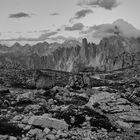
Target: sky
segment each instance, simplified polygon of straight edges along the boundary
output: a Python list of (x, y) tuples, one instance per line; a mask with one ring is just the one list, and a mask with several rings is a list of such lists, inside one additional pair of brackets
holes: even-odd
[[(122, 19), (124, 20), (119, 20), (119, 22), (123, 22), (127, 24), (132, 24), (135, 28), (140, 29), (140, 14), (139, 16), (140, 10), (140, 0), (0, 0), (0, 40), (5, 41), (25, 41), (30, 42), (35, 41), (56, 41), (60, 40), (75, 39), (73, 38), (79, 39), (85, 36), (90, 36), (90, 40), (94, 42), (100, 36), (102, 32), (106, 32), (106, 27), (108, 31), (106, 35), (110, 34), (110, 27), (115, 20)], [(109, 28), (108, 26), (109, 23)]]

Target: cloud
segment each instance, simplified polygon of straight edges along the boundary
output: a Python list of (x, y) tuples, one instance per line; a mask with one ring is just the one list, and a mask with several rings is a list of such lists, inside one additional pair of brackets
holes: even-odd
[(103, 25), (95, 26), (93, 28), (94, 32), (95, 31), (93, 35), (93, 37), (98, 38), (108, 37), (114, 35), (115, 30), (115, 26), (114, 26), (110, 24), (101, 24)]
[(58, 28), (57, 30), (58, 32), (61, 31), (61, 28)]
[(97, 25), (96, 27), (96, 25), (89, 27), (85, 30), (80, 32), (81, 35), (86, 36), (89, 40), (89, 41), (93, 40), (92, 41), (96, 40), (100, 40), (105, 37), (113, 36), (114, 34), (115, 29), (114, 31), (115, 28), (116, 27), (110, 24), (103, 24), (101, 25)]
[(79, 11), (78, 10), (75, 14), (75, 16), (70, 19), (70, 22), (74, 21), (73, 20), (82, 18), (91, 13), (92, 13), (94, 12), (90, 9), (84, 9)]
[(140, 37), (140, 30), (137, 29), (132, 25), (122, 19), (118, 19), (120, 20), (117, 20), (111, 24), (106, 24), (96, 25), (89, 27), (87, 27), (89, 28), (80, 32), (81, 34), (82, 35), (87, 37), (87, 39), (88, 37), (90, 41), (98, 40), (99, 42), (102, 38), (107, 37), (108, 37), (116, 35), (116, 32), (119, 32), (119, 35), (130, 38), (132, 37), (136, 37), (136, 39), (139, 35)]
[(49, 29), (47, 30), (40, 30), (39, 32), (43, 33), (47, 33), (51, 31)]
[(57, 41), (62, 40), (63, 41), (67, 40), (67, 37), (65, 37), (61, 35), (54, 37), (52, 37), (52, 40)]
[(50, 16), (56, 16), (61, 14), (54, 12), (56, 13), (51, 13)]
[(43, 34), (39, 36), (38, 40), (41, 40), (42, 41), (47, 39), (51, 36), (55, 35), (59, 32), (55, 31), (51, 31), (53, 32), (48, 32)]
[(97, 7), (101, 7), (105, 9), (110, 10), (117, 7), (120, 3), (116, 0), (80, 0), (78, 3), (78, 5), (83, 6)]
[(18, 13), (12, 14), (9, 15), (9, 18), (24, 18), (28, 17), (28, 18), (32, 15), (27, 13), (21, 12)]
[(50, 31), (47, 32), (42, 34), (37, 38), (29, 38), (21, 37), (9, 39), (1, 39), (0, 41), (44, 41), (48, 39), (50, 39), (50, 37), (57, 34), (59, 32), (53, 31), (52, 32)]
[(79, 31), (83, 29), (84, 27), (85, 26), (81, 23), (75, 23), (77, 24), (73, 24), (72, 26), (66, 26), (64, 29), (67, 31)]
[(73, 37), (68, 36), (70, 37), (66, 37), (62, 35), (59, 35), (55, 37), (50, 38), (54, 41), (59, 42), (63, 42), (69, 40), (77, 40), (77, 38)]

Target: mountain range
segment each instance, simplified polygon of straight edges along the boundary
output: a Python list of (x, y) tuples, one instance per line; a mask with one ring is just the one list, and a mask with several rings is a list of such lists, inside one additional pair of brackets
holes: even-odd
[(98, 45), (97, 45), (93, 43), (88, 43), (87, 39), (85, 37), (82, 41), (82, 43), (72, 40), (64, 42), (63, 44), (55, 43), (50, 44), (46, 42), (42, 43), (39, 43), (35, 45), (31, 46), (27, 44), (23, 46), (18, 43), (15, 43), (12, 47), (8, 47), (1, 45), (0, 46), (0, 66), (3, 67), (9, 67), (31, 69), (50, 69), (66, 71), (71, 71), (75, 72), (85, 68), (88, 67), (93, 67), (97, 69), (111, 71), (109, 70), (114, 70), (118, 69), (123, 68), (137, 64), (139, 64), (140, 56), (140, 42), (138, 38), (127, 38), (117, 35), (119, 36), (114, 36), (107, 38), (103, 38)]

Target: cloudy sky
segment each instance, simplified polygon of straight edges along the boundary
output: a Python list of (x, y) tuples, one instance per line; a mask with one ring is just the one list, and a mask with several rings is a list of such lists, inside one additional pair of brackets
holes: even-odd
[[(59, 40), (63, 40), (71, 38), (79, 38), (85, 36), (90, 36), (89, 38), (94, 41), (95, 38), (100, 38), (102, 33), (108, 34), (112, 33), (112, 22), (114, 26), (115, 25), (114, 21), (119, 22), (123, 22), (124, 26), (129, 23), (133, 25), (135, 28), (140, 29), (140, 14), (139, 16), (140, 10), (140, 0), (0, 0), (0, 40), (11, 41), (39, 41), (52, 40), (56, 41)], [(139, 35), (140, 32), (133, 29), (135, 35)], [(120, 20), (116, 21), (118, 19), (124, 19)], [(127, 23), (123, 21), (129, 22)]]

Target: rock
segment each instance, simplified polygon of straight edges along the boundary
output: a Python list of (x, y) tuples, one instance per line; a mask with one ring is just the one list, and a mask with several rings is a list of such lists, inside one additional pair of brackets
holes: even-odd
[(38, 105), (29, 105), (27, 106), (26, 106), (23, 112), (23, 113), (28, 114), (26, 113), (32, 112), (34, 114), (38, 114), (42, 112), (43, 112), (42, 107)]
[(25, 124), (27, 124), (30, 117), (28, 116), (24, 116), (24, 117), (21, 122)]
[(119, 105), (130, 105), (130, 102), (127, 100), (123, 98), (119, 98), (119, 100), (118, 98), (116, 104)]
[(10, 106), (10, 102), (8, 100), (4, 100), (4, 101), (0, 103), (2, 108), (6, 108)]
[(130, 128), (132, 128), (132, 124), (131, 123), (127, 123), (123, 121), (119, 120), (115, 122), (121, 127)]
[(57, 139), (53, 134), (49, 134), (45, 137), (49, 140), (57, 140)]
[(17, 115), (12, 119), (15, 121), (21, 121), (22, 120), (24, 116), (22, 115)]
[(105, 106), (100, 106), (102, 111), (106, 113), (115, 114), (115, 113), (128, 112), (131, 110), (131, 106), (127, 105), (120, 105), (112, 104), (111, 106), (107, 106), (103, 105)]
[(29, 140), (29, 138), (28, 137), (24, 137), (24, 138), (21, 139), (23, 140)]
[(39, 103), (37, 104), (43, 107), (47, 107), (48, 105), (47, 101), (45, 99), (41, 99), (39, 98), (34, 100), (36, 101), (34, 102)]
[(91, 80), (89, 76), (87, 75), (83, 75), (84, 86), (87, 87), (91, 87)]
[(36, 80), (35, 78), (36, 88), (39, 89), (48, 89), (52, 88), (55, 84), (55, 81), (52, 76), (49, 75), (38, 70), (36, 72)]
[(25, 127), (25, 124), (23, 124), (19, 123), (17, 126), (22, 129), (26, 128)]
[(65, 121), (56, 119), (54, 118), (47, 117), (37, 116), (33, 116), (29, 119), (28, 123), (34, 126), (38, 126), (43, 128), (47, 128), (45, 127), (49, 128), (53, 128), (57, 130), (67, 130), (68, 129), (68, 125)]
[(134, 116), (130, 115), (121, 115), (120, 118), (124, 120), (122, 121), (128, 122), (132, 122), (139, 123), (140, 121), (140, 116), (132, 115)]
[(46, 133), (44, 134), (48, 134), (50, 131), (50, 129), (46, 127), (43, 131)]
[(36, 129), (32, 129), (28, 132), (28, 136), (31, 137), (36, 137), (40, 135), (42, 135), (42, 130), (35, 128)]
[(84, 83), (82, 75), (78, 74), (80, 75), (74, 75), (70, 77), (69, 76), (69, 80), (68, 85), (72, 88), (76, 90), (78, 90), (82, 88), (83, 86), (84, 88)]
[(10, 135), (9, 140), (17, 140), (17, 138), (13, 136), (11, 136)]
[(80, 108), (78, 111), (78, 107), (76, 105), (72, 105), (71, 103), (71, 105), (63, 107), (59, 110), (56, 112), (56, 117), (61, 119), (62, 117), (67, 123), (68, 124), (71, 126), (80, 126), (85, 120), (85, 116), (83, 112), (81, 110), (80, 112)]
[(4, 89), (6, 88), (2, 89), (4, 88), (0, 89), (0, 94), (1, 96), (6, 94), (11, 92), (10, 91), (9, 89)]
[(87, 106), (90, 105), (88, 106), (92, 106), (96, 103), (100, 103), (99, 104), (103, 102), (108, 99), (112, 99), (111, 98), (112, 95), (110, 93), (106, 92), (101, 92), (99, 93), (95, 94), (97, 95), (92, 95), (90, 98), (88, 104), (87, 102)]
[(24, 93), (22, 94), (17, 96), (17, 102), (19, 103), (23, 103), (21, 102), (25, 103), (23, 102), (27, 103), (25, 102), (31, 102), (29, 103), (33, 102), (34, 98), (34, 93), (32, 92), (26, 92), (28, 93)]
[(31, 125), (26, 125), (24, 128), (25, 131), (27, 131), (31, 129)]
[(53, 99), (49, 99), (48, 102), (49, 105), (53, 105), (54, 104), (54, 100)]
[(9, 139), (9, 136), (7, 135), (0, 135), (0, 140), (5, 140)]
[(52, 116), (53, 115), (49, 114), (46, 113), (41, 116), (44, 118), (48, 118), (46, 117), (52, 118)]
[(56, 129), (52, 129), (51, 134), (56, 135), (57, 134), (57, 130)]
[(57, 133), (57, 137), (60, 138), (66, 138), (68, 135), (60, 130), (58, 130)]

